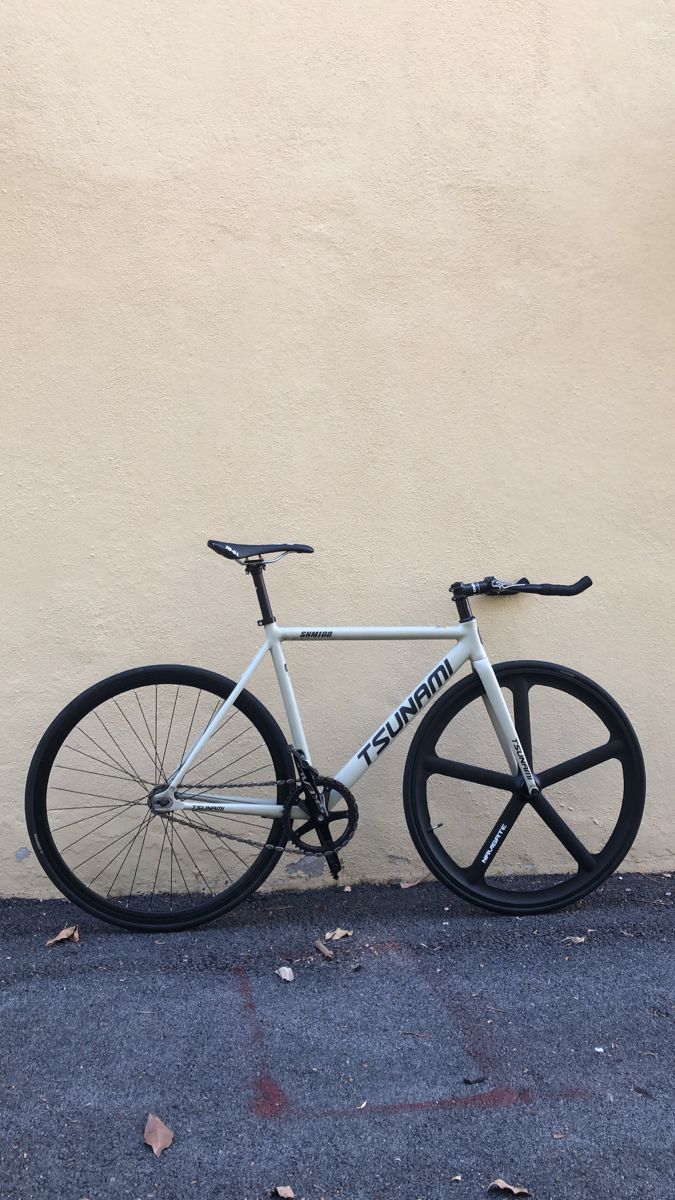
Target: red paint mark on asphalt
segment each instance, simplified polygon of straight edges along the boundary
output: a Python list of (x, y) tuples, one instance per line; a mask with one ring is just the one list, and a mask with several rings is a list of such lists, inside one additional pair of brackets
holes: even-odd
[(533, 1096), (529, 1089), (514, 1089), (506, 1087), (497, 1087), (486, 1092), (456, 1097), (452, 1096), (426, 1100), (402, 1102), (378, 1105), (369, 1105), (363, 1111), (391, 1115), (408, 1112), (469, 1107), (496, 1108), (504, 1108), (519, 1104), (527, 1104), (532, 1102)]
[(379, 1104), (369, 1104), (363, 1109), (349, 1107), (314, 1114), (321, 1117), (354, 1116), (365, 1117), (371, 1114), (390, 1116), (416, 1112), (423, 1112), (467, 1108), (503, 1109), (522, 1104), (531, 1105), (540, 1100), (547, 1102), (553, 1099), (591, 1099), (591, 1093), (577, 1088), (549, 1089), (545, 1093), (528, 1089), (517, 1089), (499, 1086), (486, 1092), (463, 1096), (454, 1096), (415, 1101), (407, 1101)]
[[(264, 1118), (275, 1118), (287, 1114), (291, 1108), (290, 1101), (281, 1087), (267, 1069), (263, 1058), (260, 1062), (261, 1072), (249, 1082), (253, 1092), (253, 1098), (249, 1105), (249, 1110), (253, 1115)], [(250, 1019), (254, 1042), (262, 1047), (264, 1040), (264, 1030), (259, 1019), (250, 981), (244, 965), (239, 964), (234, 967), (234, 975), (243, 1003), (245, 1011)]]
[(466, 1052), (476, 1065), (482, 1076), (499, 1079), (502, 1072), (490, 1045), (486, 1028), (482, 1023), (486, 1019), (479, 1007), (469, 1009), (468, 1002), (462, 1002), (458, 996), (448, 996), (441, 986), (442, 981), (437, 975), (433, 974), (420, 962), (418, 966), (419, 977), (424, 979), (453, 1018), (464, 1039)]
[(273, 1077), (268, 1074), (264, 1074), (253, 1080), (253, 1087), (256, 1095), (250, 1106), (250, 1110), (254, 1115), (265, 1118), (273, 1118), (285, 1115), (290, 1111), (290, 1103), (285, 1093)]
[[(514, 1088), (500, 1082), (489, 1090), (465, 1095), (386, 1103), (370, 1103), (363, 1109), (348, 1107), (305, 1114), (296, 1112), (296, 1116), (310, 1115), (314, 1118), (376, 1114), (395, 1117), (400, 1114), (469, 1108), (500, 1110), (518, 1105), (531, 1105), (556, 1099), (587, 1100), (593, 1097), (587, 1089), (570, 1087), (561, 1088), (549, 1087), (545, 1090), (526, 1088)], [(487, 1031), (473, 1009), (454, 996), (448, 997), (440, 986), (441, 981), (421, 968), (420, 972), (457, 1023), (465, 1042), (465, 1049), (484, 1075), (500, 1080), (500, 1065), (490, 1046)], [(248, 1108), (251, 1114), (260, 1118), (273, 1119), (289, 1115), (293, 1105), (284, 1091), (259, 1057), (260, 1073), (249, 1082), (254, 1095)], [(251, 985), (245, 966), (240, 963), (233, 968), (235, 980), (252, 1027), (253, 1039), (262, 1048), (265, 1038), (263, 1027), (259, 1019)], [(385, 952), (404, 948), (397, 943), (384, 942), (368, 948)]]
[(251, 1019), (253, 1030), (253, 1037), (256, 1042), (262, 1042), (264, 1037), (263, 1030), (258, 1017), (251, 984), (244, 966), (240, 964), (234, 967), (234, 974), (243, 1002), (245, 1010)]

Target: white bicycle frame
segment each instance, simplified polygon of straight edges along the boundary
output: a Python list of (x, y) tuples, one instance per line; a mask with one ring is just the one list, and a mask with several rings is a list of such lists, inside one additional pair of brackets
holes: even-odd
[[(334, 777), (351, 789), (399, 734), (466, 663), (471, 662), (483, 685), (485, 704), (512, 774), (521, 774), (530, 793), (536, 792), (537, 786), (494, 672), (480, 639), (476, 619), (451, 626), (414, 627), (341, 627), (325, 628), (281, 627), (274, 621), (265, 626), (265, 641), (228, 697), (217, 710), (204, 731), (168, 781), (167, 787), (157, 798), (172, 802), (163, 806), (163, 811), (216, 809), (234, 814), (250, 814), (273, 818), (283, 815), (283, 806), (253, 796), (210, 793), (191, 794), (188, 788), (176, 795), (183, 779), (207, 743), (217, 730), (266, 655), (271, 654), (294, 746), (311, 762), (310, 753), (283, 648), (284, 641), (305, 641), (322, 644), (339, 641), (418, 640), (452, 641), (456, 643), (341, 768)], [(292, 816), (306, 816), (299, 808)]]

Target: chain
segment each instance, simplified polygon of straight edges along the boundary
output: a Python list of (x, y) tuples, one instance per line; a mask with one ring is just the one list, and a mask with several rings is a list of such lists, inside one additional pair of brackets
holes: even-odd
[(277, 779), (268, 781), (241, 783), (232, 783), (228, 782), (216, 783), (212, 782), (201, 784), (189, 784), (181, 785), (183, 790), (187, 791), (200, 790), (210, 790), (214, 788), (228, 788), (239, 789), (271, 787), (276, 787), (280, 785), (297, 785), (298, 781), (295, 777), (288, 779)]
[(170, 814), (172, 822), (180, 824), (187, 828), (198, 831), (202, 830), (222, 839), (235, 841), (252, 847), (259, 850), (268, 848), (298, 855), (303, 855), (304, 851), (284, 846), (279, 846), (268, 842), (264, 843), (256, 842), (249, 838), (242, 836), (217, 830), (203, 822), (199, 827), (190, 821), (178, 817), (174, 813)]
[[(245, 789), (253, 787), (276, 787), (280, 785), (290, 785), (297, 786), (297, 779), (292, 779), (263, 781), (246, 783), (235, 783), (225, 782), (221, 783), (211, 782), (207, 784), (191, 784), (185, 786), (185, 791), (202, 790), (209, 791), (216, 788), (224, 788)], [(298, 855), (303, 855), (303, 851), (283, 846), (277, 846), (268, 842), (264, 843), (256, 842), (249, 838), (231, 833), (226, 833), (205, 824), (202, 817), (201, 829), (221, 839), (235, 841), (259, 849), (270, 849), (279, 850)], [(172, 814), (172, 820), (190, 829), (198, 828), (191, 822)]]

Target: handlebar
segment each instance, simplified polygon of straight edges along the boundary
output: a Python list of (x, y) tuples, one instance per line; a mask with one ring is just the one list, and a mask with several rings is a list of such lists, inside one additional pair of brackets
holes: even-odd
[(513, 595), (521, 593), (527, 593), (551, 596), (569, 596), (578, 595), (593, 585), (590, 576), (584, 576), (575, 583), (569, 585), (547, 584), (549, 583), (533, 584), (525, 577), (513, 582), (508, 582), (500, 580), (493, 576), (488, 576), (481, 581), (474, 583), (455, 582), (450, 589), (455, 599), (466, 598), (477, 595), (500, 596)]

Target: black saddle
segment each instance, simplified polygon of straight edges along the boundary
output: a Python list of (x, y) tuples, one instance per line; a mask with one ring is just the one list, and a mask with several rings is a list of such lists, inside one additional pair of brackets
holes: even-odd
[(217, 553), (235, 561), (246, 561), (251, 558), (262, 556), (267, 554), (298, 553), (313, 553), (313, 548), (307, 545), (299, 544), (264, 544), (260, 545), (240, 544), (210, 539), (207, 543), (208, 547)]

